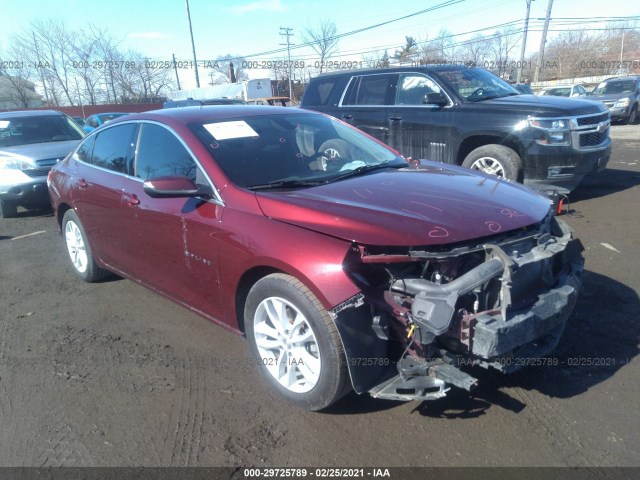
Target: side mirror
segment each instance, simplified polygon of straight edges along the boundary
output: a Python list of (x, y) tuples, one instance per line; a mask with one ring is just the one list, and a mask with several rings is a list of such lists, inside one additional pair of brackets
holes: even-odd
[(442, 108), (448, 104), (448, 100), (441, 92), (436, 92), (426, 93), (423, 100), (423, 104), (436, 105)]
[(173, 198), (207, 196), (213, 195), (209, 186), (203, 186), (199, 187), (190, 179), (184, 176), (165, 176), (150, 179), (144, 182), (143, 189), (146, 194), (153, 198)]

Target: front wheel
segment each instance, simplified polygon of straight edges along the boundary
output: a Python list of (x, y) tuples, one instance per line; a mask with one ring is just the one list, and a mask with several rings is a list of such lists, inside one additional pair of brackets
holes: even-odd
[(71, 264), (76, 274), (86, 282), (95, 282), (101, 280), (109, 275), (109, 272), (99, 267), (96, 263), (94, 259), (83, 228), (76, 214), (73, 210), (68, 210), (64, 215), (62, 223), (62, 229), (65, 243)]
[(513, 149), (500, 145), (491, 144), (479, 147), (470, 152), (462, 163), (462, 166), (506, 179), (512, 181), (517, 181), (521, 180), (522, 174), (522, 163), (520, 157)]
[(339, 399), (350, 390), (351, 385), (346, 365), (345, 356), (335, 324), (318, 300), (300, 281), (286, 274), (272, 274), (261, 279), (252, 287), (247, 297), (244, 314), (247, 338), (253, 355), (263, 376), (272, 387), (288, 400), (308, 410), (320, 410), (327, 407)]
[(638, 108), (637, 106), (633, 106), (628, 117), (627, 118), (625, 123), (630, 124), (628, 125), (633, 125), (637, 122), (638, 116)]
[(12, 218), (17, 216), (17, 204), (4, 200), (0, 200), (0, 218)]

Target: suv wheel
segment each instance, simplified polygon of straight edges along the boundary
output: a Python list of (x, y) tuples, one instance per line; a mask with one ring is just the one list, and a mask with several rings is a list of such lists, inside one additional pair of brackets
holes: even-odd
[(636, 123), (638, 119), (638, 109), (637, 105), (634, 105), (631, 110), (628, 117), (627, 118), (625, 123), (632, 125), (636, 124)]
[(335, 324), (313, 293), (295, 278), (285, 274), (272, 274), (261, 279), (252, 288), (248, 294), (244, 312), (247, 338), (253, 355), (263, 376), (272, 387), (288, 400), (308, 410), (320, 410), (334, 403), (350, 390), (351, 385), (347, 371), (344, 351)]
[(491, 144), (479, 147), (469, 153), (463, 162), (462, 166), (513, 181), (517, 181), (521, 179), (522, 171), (522, 163), (520, 157), (513, 149), (500, 145)]
[(0, 218), (11, 218), (17, 216), (17, 204), (3, 200), (0, 200)]

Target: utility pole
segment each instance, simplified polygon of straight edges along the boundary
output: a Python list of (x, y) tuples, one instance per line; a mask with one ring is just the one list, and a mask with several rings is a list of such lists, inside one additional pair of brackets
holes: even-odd
[(282, 45), (287, 45), (288, 65), (289, 89), (290, 97), (293, 102), (294, 98), (294, 93), (292, 87), (292, 74), (291, 65), (290, 46), (294, 44), (290, 44), (290, 38), (294, 34), (290, 32), (294, 29), (287, 27), (280, 27), (280, 35), (286, 36), (286, 44), (279, 44)]
[(543, 62), (544, 56), (544, 52), (546, 40), (553, 2), (553, 0), (549, 0), (546, 15), (542, 36), (539, 51), (539, 56), (535, 71), (534, 78), (534, 82), (538, 82), (541, 67)]
[(516, 82), (521, 83), (523, 67), (524, 65), (524, 60), (526, 45), (528, 30), (528, 26), (530, 13), (530, 9), (532, 0), (526, 0), (527, 8), (523, 35), (521, 49), (520, 60), (517, 71), (517, 75)]
[(193, 35), (191, 19), (189, 5), (189, 0), (186, 0), (186, 5), (188, 21), (191, 41), (193, 54), (193, 58), (195, 70), (196, 87), (200, 88), (200, 85), (198, 69), (194, 39)]
[(176, 61), (175, 54), (172, 54), (173, 62), (173, 64), (175, 72), (176, 79), (178, 90), (181, 90), (180, 82), (179, 79), (177, 66)]

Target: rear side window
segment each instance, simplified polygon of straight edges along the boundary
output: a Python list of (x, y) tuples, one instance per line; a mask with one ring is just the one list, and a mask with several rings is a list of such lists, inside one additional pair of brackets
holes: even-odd
[(375, 74), (354, 78), (348, 91), (343, 101), (343, 105), (386, 105), (389, 93), (392, 86), (393, 80), (396, 76), (393, 74)]
[(109, 128), (101, 131), (96, 136), (90, 163), (96, 166), (120, 173), (130, 174), (130, 170), (129, 166), (133, 157), (134, 147), (134, 137), (137, 126), (134, 122)]
[(311, 82), (304, 94), (303, 105), (306, 106), (320, 106), (327, 105), (338, 82), (337, 76), (332, 78), (321, 78)]
[(206, 182), (195, 161), (185, 147), (174, 134), (165, 128), (155, 124), (146, 123), (141, 126), (141, 130), (137, 153), (135, 175), (144, 180), (165, 176), (185, 176), (191, 179), (195, 184), (205, 184)]

